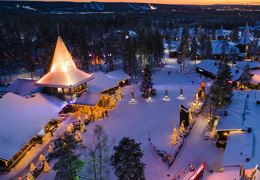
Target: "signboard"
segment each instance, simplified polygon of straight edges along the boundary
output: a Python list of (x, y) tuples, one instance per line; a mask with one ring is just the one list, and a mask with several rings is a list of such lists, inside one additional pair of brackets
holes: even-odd
[(197, 169), (189, 180), (199, 180), (203, 175), (205, 166), (205, 162)]

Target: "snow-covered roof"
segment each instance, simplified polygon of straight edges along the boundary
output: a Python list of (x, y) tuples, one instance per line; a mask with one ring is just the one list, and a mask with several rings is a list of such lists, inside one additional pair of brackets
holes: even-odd
[(54, 119), (58, 119), (58, 113), (66, 104), (62, 101), (40, 93), (36, 93), (34, 97), (25, 98), (15, 94), (11, 93), (6, 93), (0, 100), (1, 117), (0, 120), (0, 142), (1, 146), (0, 151), (0, 158), (8, 160), (20, 150), (31, 138), (42, 130), (44, 126), (49, 120)]
[[(222, 49), (223, 41), (225, 40), (215, 40), (211, 42), (212, 46), (212, 54), (214, 55), (218, 55), (222, 54)], [(230, 52), (233, 48), (238, 55), (239, 53), (239, 49), (235, 46), (236, 45), (230, 42), (228, 42), (228, 52)]]
[(102, 94), (101, 93), (97, 93), (84, 92), (81, 96), (77, 98), (73, 104), (86, 105), (95, 106), (98, 102), (102, 96)]
[(214, 173), (209, 175), (209, 176), (204, 179), (206, 180), (236, 180), (234, 179), (238, 180), (242, 180), (241, 179), (239, 171), (240, 173), (240, 167), (225, 167), (224, 170), (224, 172), (214, 172)]
[(260, 82), (260, 76), (258, 75), (253, 75), (251, 78), (250, 82), (254, 83), (255, 84), (259, 84)]
[[(207, 59), (208, 60), (204, 60), (200, 63), (194, 66), (196, 67), (206, 71), (209, 72), (215, 76), (217, 75), (218, 67), (218, 63), (220, 62), (216, 61)], [(232, 67), (230, 67), (232, 76), (231, 81), (237, 81), (240, 77), (242, 73), (242, 71), (236, 68)]]
[(71, 55), (67, 49), (63, 41), (59, 35), (58, 37), (55, 50), (53, 59), (50, 72), (49, 72), (38, 81), (37, 82), (38, 86), (51, 87), (58, 87), (69, 88), (73, 88), (83, 83), (88, 81), (93, 78), (92, 76), (76, 68), (76, 66), (73, 60)]
[(34, 80), (24, 79), (17, 79), (13, 81), (10, 85), (10, 86), (5, 89), (6, 92), (11, 92), (17, 94), (22, 95), (22, 96), (31, 94), (31, 92), (35, 92), (33, 93), (39, 92), (42, 88), (43, 87), (36, 86), (35, 82)]
[(223, 109), (226, 111), (227, 111), (227, 116), (220, 116), (216, 129), (217, 131), (228, 130), (246, 130), (246, 127), (243, 126), (243, 116), (246, 99), (246, 94), (244, 93), (237, 92), (233, 92), (232, 102)]
[(119, 83), (121, 81), (132, 78), (126, 73), (122, 70), (121, 69), (117, 69), (119, 70), (112, 71), (105, 74), (106, 75), (110, 78)]
[(94, 79), (88, 82), (88, 86), (89, 92), (97, 93), (113, 88), (118, 86), (117, 82), (113, 80), (104, 74), (103, 72), (99, 71), (93, 73)]
[(237, 133), (239, 132), (231, 132), (229, 135), (228, 142), (226, 146), (223, 158), (222, 165), (223, 166), (230, 166), (241, 165), (247, 162), (246, 159), (247, 158), (251, 159), (252, 158), (253, 150), (253, 133), (243, 132)]
[(256, 61), (250, 61), (252, 62), (247, 61), (243, 61), (241, 62), (234, 67), (236, 67), (240, 69), (244, 69), (245, 66), (248, 62), (250, 66), (250, 69), (256, 69), (260, 68), (260, 62)]
[(241, 165), (244, 169), (251, 169), (256, 167), (256, 164), (252, 162), (248, 163), (245, 163)]
[(237, 42), (237, 44), (243, 45), (247, 45), (251, 43), (252, 40), (251, 39), (249, 30), (248, 23), (247, 23), (244, 29), (240, 38)]

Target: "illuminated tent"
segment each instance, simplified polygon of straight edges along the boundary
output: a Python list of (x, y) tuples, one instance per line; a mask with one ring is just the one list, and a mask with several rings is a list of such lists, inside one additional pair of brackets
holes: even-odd
[(73, 60), (71, 55), (68, 51), (61, 37), (59, 35), (57, 41), (57, 42), (51, 67), (51, 70), (36, 83), (40, 86), (49, 87), (65, 88), (69, 88), (70, 89), (80, 85), (88, 81), (93, 78), (92, 76), (78, 69), (77, 68)]
[(42, 86), (44, 87), (44, 91), (47, 93), (53, 94), (61, 98), (62, 99), (69, 101), (75, 99), (76, 95), (81, 93), (85, 91), (87, 91), (88, 87), (87, 86), (87, 81), (93, 79), (93, 76), (86, 73), (78, 69), (77, 68), (73, 60), (71, 55), (67, 49), (61, 37), (59, 35), (57, 41), (57, 42), (52, 63), (50, 72), (49, 72), (38, 81), (36, 83), (37, 85)]

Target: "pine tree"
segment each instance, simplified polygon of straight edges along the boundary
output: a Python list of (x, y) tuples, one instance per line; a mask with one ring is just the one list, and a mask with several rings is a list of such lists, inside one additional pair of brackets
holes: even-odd
[(165, 38), (166, 40), (167, 45), (168, 43), (168, 49), (170, 52), (171, 48), (171, 36), (169, 34), (165, 36), (167, 37)]
[(111, 158), (112, 162), (113, 167), (114, 166), (115, 170), (114, 174), (118, 177), (119, 180), (131, 179), (132, 180), (145, 180), (144, 172), (145, 166), (145, 165), (141, 160), (143, 156), (143, 152), (141, 150), (141, 143), (136, 143), (134, 139), (131, 139), (127, 137), (124, 137), (119, 143), (119, 145), (114, 147), (114, 152), (115, 150), (114, 156), (113, 154)]
[(201, 59), (204, 59), (206, 52), (206, 41), (207, 37), (206, 34), (205, 34), (201, 35), (201, 36), (199, 40), (200, 44), (199, 50), (200, 48), (200, 53)]
[(232, 29), (231, 33), (230, 37), (231, 35), (231, 41), (233, 42), (237, 42), (239, 38), (239, 31), (237, 26), (236, 26)]
[(192, 39), (191, 47), (191, 51), (190, 56), (191, 54), (191, 59), (196, 59), (196, 58), (198, 54), (198, 47), (199, 47), (195, 38)]
[(250, 65), (248, 61), (247, 64), (246, 64), (242, 73), (239, 80), (240, 82), (240, 87), (243, 87), (243, 85), (245, 86), (249, 86), (251, 78), (251, 74)]
[(226, 63), (227, 59), (227, 55), (229, 52), (229, 45), (227, 41), (228, 40), (223, 39), (225, 40), (222, 40), (222, 44), (221, 49), (222, 58), (221, 59), (223, 63)]
[(159, 31), (160, 30), (156, 30), (155, 34), (154, 35), (154, 59), (156, 64), (157, 64), (158, 66), (161, 61), (164, 55), (164, 46), (162, 37)]
[(232, 77), (230, 67), (226, 64), (219, 63), (217, 75), (216, 79), (213, 83), (210, 88), (210, 98), (211, 102), (215, 108), (215, 110), (218, 109), (222, 109), (224, 105), (230, 102), (231, 102), (232, 92), (233, 90), (232, 85), (230, 82)]
[(86, 163), (85, 162), (80, 160), (79, 158), (80, 154), (75, 154), (75, 151), (77, 147), (77, 144), (75, 138), (70, 134), (65, 133), (65, 134), (56, 141), (55, 146), (56, 144), (55, 157), (60, 159), (55, 163), (53, 169), (57, 171), (55, 178), (57, 180), (72, 180), (77, 178), (77, 174), (79, 174)]
[(212, 45), (210, 39), (211, 38), (207, 38), (206, 42), (206, 46), (205, 57), (209, 59), (212, 58), (212, 52), (213, 50)]
[(186, 28), (183, 28), (181, 38), (180, 46), (178, 48), (178, 52), (179, 54), (178, 59), (178, 63), (180, 64), (184, 64), (185, 67), (185, 59), (188, 57), (189, 53), (189, 40), (188, 42), (189, 35), (188, 28), (184, 27)]
[(154, 96), (156, 95), (156, 91), (157, 90), (153, 89), (152, 76), (152, 74), (150, 68), (150, 67), (147, 63), (143, 71), (142, 76), (142, 81), (140, 85), (139, 90), (143, 93), (142, 96), (146, 98), (148, 97), (149, 93), (149, 89), (151, 89), (151, 95)]

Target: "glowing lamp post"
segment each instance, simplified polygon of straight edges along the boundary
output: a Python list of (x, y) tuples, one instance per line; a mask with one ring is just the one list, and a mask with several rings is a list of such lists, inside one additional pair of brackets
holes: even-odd
[(137, 102), (136, 101), (134, 98), (134, 90), (131, 91), (132, 97), (132, 98), (130, 102), (131, 103), (133, 104)]
[(168, 88), (165, 88), (165, 99), (168, 99)]
[(151, 102), (152, 101), (151, 96), (151, 89), (149, 89), (148, 92), (148, 100), (146, 101)]
[(183, 98), (183, 87), (181, 87), (180, 90), (180, 98)]

